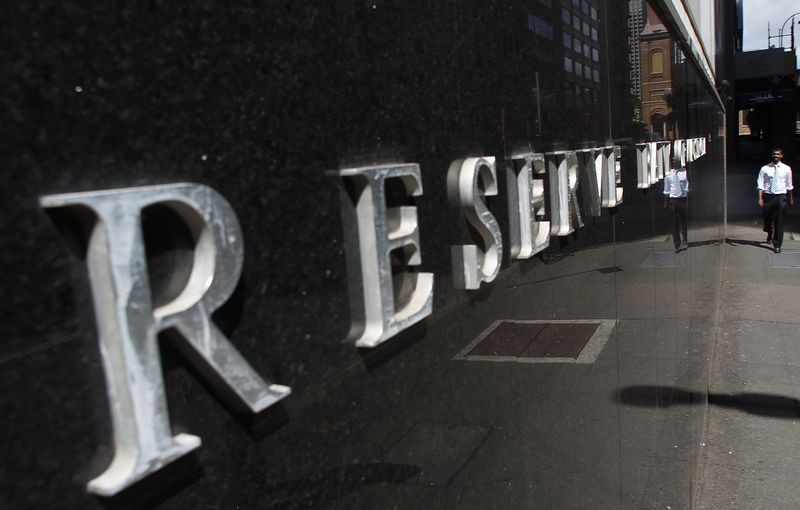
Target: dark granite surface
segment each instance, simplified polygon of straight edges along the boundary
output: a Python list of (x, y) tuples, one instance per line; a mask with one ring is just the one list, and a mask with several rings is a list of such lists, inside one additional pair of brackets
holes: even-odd
[[(1, 40), (3, 135), (0, 139), (4, 185), (0, 193), (0, 240), (5, 269), (0, 276), (5, 334), (0, 344), (0, 427), (6, 439), (0, 451), (0, 507), (5, 508), (501, 508), (557, 507), (633, 508), (665, 500), (652, 489), (663, 481), (678, 509), (692, 496), (680, 478), (661, 478), (665, 464), (695, 469), (704, 407), (692, 406), (690, 414), (625, 407), (614, 398), (621, 386), (653, 382), (704, 392), (711, 322), (704, 322), (714, 308), (723, 179), (721, 117), (714, 107), (688, 107), (713, 102), (688, 62), (673, 87), (687, 99), (675, 112), (683, 138), (711, 135), (709, 154), (692, 164), (691, 240), (699, 243), (679, 269), (640, 268), (641, 261), (668, 235), (671, 218), (661, 207), (661, 185), (638, 191), (632, 143), (644, 140), (644, 128), (634, 122), (627, 61), (626, 10), (597, 0), (598, 20), (579, 14), (599, 35), (599, 61), (572, 56), (599, 69), (600, 82), (565, 77), (564, 56), (560, 1), (447, 1), (428, 6), (377, 0), (367, 2), (241, 2), (236, 5), (152, 1), (117, 4), (32, 1), (8, 5)], [(214, 187), (233, 205), (243, 229), (246, 261), (236, 293), (214, 318), (257, 372), (294, 390), (285, 407), (288, 422), (254, 434), (252, 424), (231, 412), (168, 344), (161, 348), (173, 431), (199, 435), (204, 443), (188, 466), (118, 500), (106, 501), (86, 494), (85, 483), (103, 471), (113, 455), (111, 426), (85, 263), (37, 202), (45, 194), (192, 181)], [(499, 280), (471, 293), (451, 288), (450, 246), (471, 239), (458, 208), (447, 204), (446, 171), (453, 159), (495, 154), (500, 169), (517, 150), (573, 149), (610, 143), (623, 146), (624, 205), (597, 217), (532, 260), (512, 263), (507, 254)], [(420, 163), (424, 195), (418, 198), (423, 270), (436, 274), (434, 315), (368, 353), (342, 342), (350, 324), (338, 181), (328, 170), (395, 161)], [(621, 321), (607, 348), (591, 368), (459, 362), (450, 359), (496, 319), (611, 318)], [(185, 276), (185, 227), (156, 212), (144, 221), (157, 300), (173, 294)], [(487, 200), (502, 227), (508, 255), (506, 196)], [(566, 82), (589, 90), (580, 105), (565, 92)], [(535, 32), (530, 15), (551, 26), (550, 38)], [(462, 449), (437, 459), (429, 453), (450, 444)], [(675, 430), (687, 434), (674, 452)], [(621, 264), (623, 272), (597, 272)]]

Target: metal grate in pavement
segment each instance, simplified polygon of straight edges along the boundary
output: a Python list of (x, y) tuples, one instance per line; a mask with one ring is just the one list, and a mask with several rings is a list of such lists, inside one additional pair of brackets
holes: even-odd
[(533, 363), (593, 363), (607, 342), (617, 321), (608, 319), (583, 319), (579, 320), (495, 320), (490, 326), (453, 358), (455, 360)]
[(544, 323), (528, 323), (528, 324), (506, 321), (501, 322), (472, 349), (469, 351), (469, 355), (476, 356), (506, 356), (517, 357), (521, 355), (532, 342), (542, 331), (548, 325)]
[(800, 252), (784, 252), (780, 253), (769, 253), (769, 262), (771, 267), (788, 268), (800, 268)]
[(673, 250), (668, 251), (657, 251), (648, 255), (648, 256), (642, 264), (642, 267), (679, 267), (686, 257), (687, 250), (683, 250), (676, 254)]

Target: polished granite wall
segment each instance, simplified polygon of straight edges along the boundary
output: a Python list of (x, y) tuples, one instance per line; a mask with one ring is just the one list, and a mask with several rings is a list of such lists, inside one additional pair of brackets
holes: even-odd
[[(637, 190), (634, 144), (648, 140), (648, 127), (635, 120), (636, 99), (631, 93), (627, 9), (611, 2), (523, 1), (443, 1), (430, 6), (377, 0), (321, 6), (310, 2), (241, 2), (233, 7), (211, 3), (133, 2), (123, 6), (82, 2), (30, 2), (8, 5), (0, 59), (9, 76), (0, 99), (6, 117), (2, 148), (5, 186), (0, 190), (5, 333), (0, 345), (0, 421), (5, 440), (0, 450), (0, 508), (587, 508), (689, 507), (702, 443), (707, 371), (715, 323), (723, 201), (723, 117), (713, 96), (687, 61), (673, 75), (674, 117), (680, 138), (708, 137), (708, 154), (690, 164), (690, 249), (663, 263), (672, 250), (670, 213), (663, 208), (661, 184)], [(201, 436), (204, 446), (172, 473), (109, 501), (86, 494), (85, 483), (106, 469), (113, 453), (111, 424), (85, 263), (37, 201), (47, 194), (178, 182), (202, 183), (217, 189), (233, 206), (244, 231), (244, 273), (232, 298), (215, 315), (216, 322), (259, 374), (293, 389), (278, 425), (257, 428), (220, 401), (187, 362), (165, 341), (162, 353), (172, 428)], [(471, 239), (459, 209), (447, 203), (446, 172), (453, 159), (494, 154), (500, 168), (518, 151), (572, 150), (609, 144), (621, 146), (624, 204), (585, 220), (586, 225), (530, 260), (510, 260), (506, 194), (486, 200), (502, 228), (505, 254), (500, 277), (475, 292), (453, 289), (449, 247)], [(390, 162), (418, 162), (424, 194), (413, 201), (419, 209), (422, 270), (436, 274), (433, 315), (374, 350), (360, 350), (345, 341), (350, 320), (339, 180), (330, 170)], [(494, 322), (502, 319), (524, 321), (607, 319), (616, 325), (592, 364), (520, 363), (453, 359)], [(155, 301), (166, 301), (184, 276), (191, 244), (184, 226), (156, 209), (143, 219)], [(564, 56), (598, 71), (598, 79), (565, 71)], [(574, 38), (566, 50), (564, 33)]]

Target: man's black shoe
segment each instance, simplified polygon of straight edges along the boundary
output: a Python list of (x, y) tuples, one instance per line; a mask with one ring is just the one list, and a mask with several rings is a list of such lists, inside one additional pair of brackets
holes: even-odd
[(781, 247), (776, 246), (774, 250), (776, 254), (777, 253), (781, 253)]

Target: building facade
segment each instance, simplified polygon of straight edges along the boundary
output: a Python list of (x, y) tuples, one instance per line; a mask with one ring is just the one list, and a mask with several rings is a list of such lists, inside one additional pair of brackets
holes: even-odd
[[(0, 508), (594, 508), (691, 507), (700, 464), (723, 235), (725, 104), (717, 92), (714, 56), (726, 50), (692, 29), (723, 18), (724, 1), (700, 12), (678, 0), (637, 3), (584, 0), (447, 1), (429, 4), (373, 0), (328, 3), (298, 2), (94, 4), (32, 1), (8, 6), (10, 48), (1, 54), (10, 76), (1, 99), (6, 112), (2, 232), (5, 338), (0, 344), (0, 405), (5, 442), (0, 451)], [(689, 247), (676, 253), (670, 240), (673, 218), (663, 204), (663, 178), (671, 153), (682, 158), (690, 176)]]

